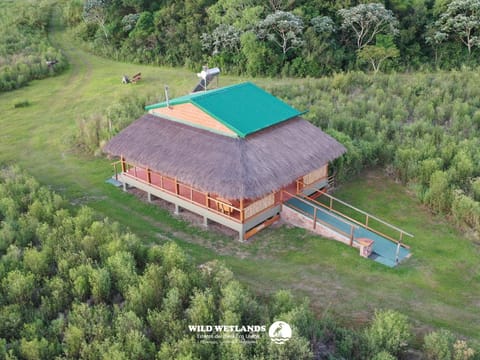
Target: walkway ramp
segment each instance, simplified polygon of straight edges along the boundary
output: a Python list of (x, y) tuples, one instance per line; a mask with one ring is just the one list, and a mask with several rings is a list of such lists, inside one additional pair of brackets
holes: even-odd
[[(409, 248), (400, 241), (395, 241), (379, 234), (377, 231), (368, 227), (368, 217), (366, 225), (359, 222), (337, 211), (326, 208), (316, 201), (307, 197), (293, 196), (283, 204), (311, 220), (309, 224), (304, 227), (310, 230), (320, 227), (324, 227), (340, 236), (329, 236), (345, 243), (348, 241), (351, 246), (360, 247), (356, 239), (366, 238), (374, 241), (372, 252), (369, 258), (390, 267), (394, 267), (399, 263), (411, 256), (411, 252)], [(392, 226), (395, 229), (401, 231), (400, 238), (404, 235), (412, 236), (401, 230)], [(322, 233), (320, 230), (316, 232)]]

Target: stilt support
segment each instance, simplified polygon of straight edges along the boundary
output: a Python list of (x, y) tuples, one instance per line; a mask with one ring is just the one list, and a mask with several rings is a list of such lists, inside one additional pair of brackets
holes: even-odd
[(206, 228), (208, 228), (208, 219), (205, 215), (203, 218), (203, 226)]
[(175, 204), (174, 216), (175, 215), (179, 215), (180, 211), (180, 208), (178, 204)]
[(152, 202), (152, 195), (149, 191), (147, 194), (148, 200), (148, 202)]

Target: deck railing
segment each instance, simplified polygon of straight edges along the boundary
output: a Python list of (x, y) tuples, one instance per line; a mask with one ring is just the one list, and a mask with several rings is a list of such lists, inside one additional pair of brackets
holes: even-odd
[[(322, 191), (322, 193), (315, 199), (310, 197), (304, 196), (309, 200), (316, 204), (325, 208), (334, 213), (338, 214), (343, 217), (363, 227), (368, 230), (373, 232), (394, 242), (406, 248), (411, 248), (403, 243), (404, 236), (414, 237), (413, 235), (377, 217), (355, 207)], [(398, 240), (371, 227), (369, 223), (370, 220), (374, 220), (384, 225), (388, 228), (393, 230), (399, 234)], [(356, 213), (360, 214), (362, 217), (365, 216), (364, 222), (360, 221), (349, 216), (335, 209), (335, 203), (341, 204), (352, 210)], [(320, 196), (325, 196), (328, 200), (328, 205), (321, 202), (317, 200)]]
[[(141, 182), (196, 205), (214, 212), (237, 222), (243, 223), (250, 219), (263, 213), (278, 205), (275, 201), (266, 204), (266, 199), (275, 198), (275, 193), (270, 194), (266, 198), (258, 200), (245, 207), (242, 200), (239, 207), (235, 206), (229, 200), (218, 197), (213, 197), (207, 193), (196, 189), (173, 178), (163, 175), (148, 168), (128, 163), (124, 160), (120, 160), (113, 163), (115, 177), (118, 181), (118, 175), (122, 174), (135, 180)], [(194, 200), (195, 194), (205, 199), (204, 203)], [(164, 184), (173, 183), (174, 191), (168, 189)], [(120, 164), (121, 171), (117, 168)], [(152, 181), (153, 177), (157, 182)]]

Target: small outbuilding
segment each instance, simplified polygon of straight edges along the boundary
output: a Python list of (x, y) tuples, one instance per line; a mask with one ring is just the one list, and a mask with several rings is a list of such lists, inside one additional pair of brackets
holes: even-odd
[(104, 149), (107, 154), (119, 157), (117, 178), (125, 187), (132, 186), (147, 192), (149, 197), (155, 196), (175, 204), (176, 213), (182, 208), (203, 216), (205, 226), (210, 221), (215, 221), (237, 231), (241, 240), (246, 239), (278, 218), (283, 202), (295, 195), (313, 189), (320, 189), (328, 185), (328, 164), (346, 151), (345, 147), (306, 120), (301, 117), (302, 113), (252, 83), (248, 82), (204, 92), (198, 92), (145, 107), (148, 112), (111, 139)]

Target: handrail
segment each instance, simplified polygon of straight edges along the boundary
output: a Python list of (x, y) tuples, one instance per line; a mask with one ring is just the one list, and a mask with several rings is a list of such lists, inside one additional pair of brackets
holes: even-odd
[[(413, 235), (397, 227), (382, 220), (377, 217), (355, 207), (349, 204), (326, 193), (323, 193), (319, 196), (327, 196), (330, 200), (330, 207), (314, 199), (306, 197), (311, 201), (323, 207), (328, 209), (333, 212), (337, 213), (350, 220), (369, 230), (374, 232), (396, 243), (400, 243), (403, 247), (409, 248), (409, 246), (402, 243), (402, 239), (404, 234), (413, 238)], [(332, 201), (337, 201), (342, 204), (366, 216), (365, 224), (342, 213), (337, 210), (333, 209), (333, 205)], [(385, 234), (375, 229), (371, 228), (368, 224), (368, 219), (373, 219), (388, 227), (397, 231), (400, 233), (400, 240), (393, 239), (392, 237)]]
[[(333, 199), (334, 200), (363, 214), (364, 215), (368, 216), (368, 217), (377, 221), (391, 228), (400, 232), (413, 238), (415, 236), (411, 234), (379, 218), (366, 212), (351, 205), (326, 193), (322, 193), (322, 195), (326, 196)], [(317, 202), (316, 200), (312, 199), (312, 200)]]
[[(342, 230), (333, 225), (323, 221), (317, 218), (316, 221), (321, 223), (325, 226), (335, 231), (340, 233), (345, 236), (350, 237), (350, 234), (348, 234)], [(288, 204), (297, 211), (306, 215), (310, 215), (308, 213), (301, 209), (295, 206), (296, 205)], [(318, 208), (316, 208), (319, 210), (322, 210)], [(349, 224), (352, 226), (354, 225)]]
[[(140, 165), (135, 165), (125, 161), (119, 160), (112, 163), (115, 170), (116, 179), (118, 180), (118, 174), (117, 165), (124, 163), (127, 170), (124, 174), (136, 180), (144, 183), (175, 196), (188, 201), (191, 203), (210, 210), (235, 221), (245, 222), (275, 207), (277, 203), (263, 209), (259, 212), (248, 217), (245, 216), (245, 210), (249, 207), (240, 208), (235, 206), (229, 202), (220, 200), (212, 197), (207, 193), (194, 188), (175, 179), (164, 175)], [(147, 179), (150, 179), (152, 173), (159, 177), (162, 185), (165, 178), (175, 182), (179, 186), (186, 188), (192, 194), (193, 192), (204, 195), (206, 204), (210, 204), (211, 201), (216, 205), (217, 209), (213, 208), (207, 205), (194, 201), (192, 195), (191, 198), (169, 190), (150, 181), (146, 181), (137, 175), (137, 169), (146, 172), (147, 176)], [(240, 215), (240, 220), (233, 216), (228, 215), (223, 212), (218, 210), (221, 207), (229, 208), (233, 211), (237, 211)], [(134, 174), (127, 172), (132, 168), (134, 168)]]
[[(237, 222), (241, 221), (232, 216), (229, 216), (211, 207), (208, 207), (192, 200), (186, 197), (180, 195), (169, 190), (165, 188), (160, 187), (152, 183), (149, 183), (142, 179), (134, 176), (128, 173), (124, 173), (124, 175), (132, 178), (137, 181), (139, 181), (153, 187), (170, 194), (190, 202), (191, 203), (200, 207), (207, 209), (225, 217)], [(239, 209), (230, 205), (221, 202), (215, 199), (208, 196), (208, 200), (211, 201), (218, 203), (222, 203), (223, 204), (231, 207), (235, 210), (239, 211)]]
[(357, 230), (359, 227), (353, 224), (351, 224), (343, 218), (331, 213), (330, 214), (326, 211), (312, 203), (303, 199), (304, 198), (297, 196), (299, 195), (294, 195), (285, 190), (282, 190), (282, 191), (291, 197), (301, 201), (305, 203), (310, 206), (315, 207), (319, 210), (335, 218), (340, 221), (348, 224), (349, 225), (354, 226)]

